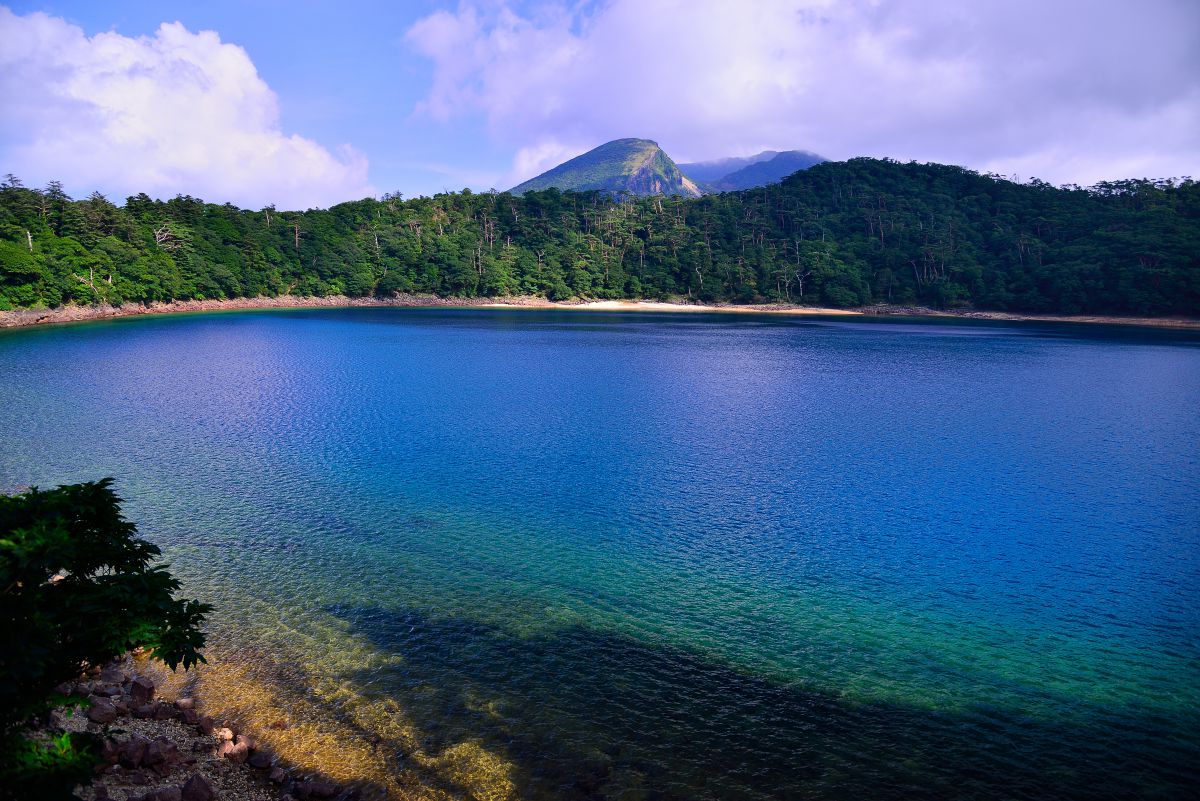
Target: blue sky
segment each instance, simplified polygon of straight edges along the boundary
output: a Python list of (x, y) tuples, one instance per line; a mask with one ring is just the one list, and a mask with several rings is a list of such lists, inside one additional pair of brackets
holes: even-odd
[(780, 0), (734, 3), (717, 0), (610, 0), (589, 3), (291, 2), (13, 2), (0, 6), (0, 168), (36, 186), (57, 178), (77, 197), (97, 189), (118, 200), (139, 190), (163, 197), (181, 192), (241, 205), (320, 206), (392, 190), (410, 196), (447, 190), (505, 188), (614, 137), (655, 138), (679, 162), (799, 147), (836, 159), (865, 155), (947, 162), (1018, 177), (1082, 184), (1124, 177), (1200, 175), (1200, 5), (1189, 0), (1112, 1)]

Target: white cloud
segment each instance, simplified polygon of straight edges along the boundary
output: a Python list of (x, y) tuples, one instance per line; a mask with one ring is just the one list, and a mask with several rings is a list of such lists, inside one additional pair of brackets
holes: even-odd
[(501, 2), (437, 12), (417, 22), (406, 34), (410, 45), (434, 62), (434, 81), (419, 111), (441, 120), (482, 113), (494, 138), (519, 150), (512, 178), (520, 181), (551, 165), (550, 154), (573, 155), (609, 139), (627, 136), (654, 138), (681, 161), (788, 148), (810, 149), (832, 158), (872, 155), (946, 162), (1060, 182), (1089, 183), (1106, 178), (1200, 174), (1200, 4), (1175, 0), (1147, 0), (1141, 3), (1022, 0), (964, 3), (959, 0), (759, 0), (747, 4), (720, 0), (613, 0), (595, 5), (543, 6), (524, 16)]
[(109, 32), (89, 37), (65, 20), (37, 13), (21, 17), (0, 6), (0, 104), (5, 122), (0, 125), (0, 164), (32, 184), (58, 178), (81, 191), (99, 189), (119, 200), (138, 191), (166, 198), (182, 193), (213, 201), (257, 207), (272, 203), (289, 208), (318, 207), (375, 194), (367, 179), (367, 158), (345, 145), (335, 155), (314, 141), (280, 130), (277, 99), (242, 48), (222, 42), (214, 31), (191, 32), (179, 23), (163, 24), (153, 36), (132, 38)]

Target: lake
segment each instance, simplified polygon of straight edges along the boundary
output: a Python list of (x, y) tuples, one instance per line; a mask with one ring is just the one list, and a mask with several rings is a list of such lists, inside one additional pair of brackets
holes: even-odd
[(185, 680), (207, 709), (245, 722), (284, 755), (339, 777), (366, 776), (391, 793), (430, 798), (631, 799), (1184, 798), (1200, 783), (1200, 334), (1103, 326), (479, 309), (324, 309), (184, 315), (0, 332), (0, 489), (114, 477), (128, 517), (162, 549), (188, 595), (214, 603), (208, 665)]

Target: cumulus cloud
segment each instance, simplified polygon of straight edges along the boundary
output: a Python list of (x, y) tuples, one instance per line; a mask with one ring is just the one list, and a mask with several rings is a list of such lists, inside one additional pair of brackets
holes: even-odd
[(754, 153), (763, 149), (805, 148), (836, 159), (865, 155), (947, 162), (1028, 178), (1087, 184), (1107, 178), (1200, 174), (1200, 6), (1187, 0), (1146, 0), (1140, 3), (1024, 0), (963, 3), (959, 0), (759, 0), (748, 4), (715, 0), (614, 0), (598, 4), (543, 6), (524, 13), (500, 2), (429, 14), (407, 30), (407, 43), (434, 63), (434, 80), (418, 111), (440, 121), (482, 113), (494, 138), (518, 149), (511, 179), (516, 182), (609, 139), (627, 136), (654, 138), (681, 161)]
[(257, 207), (273, 203), (292, 208), (322, 206), (375, 194), (368, 181), (366, 157), (346, 146), (334, 153), (313, 141), (281, 131), (277, 99), (242, 48), (221, 41), (214, 31), (191, 32), (179, 23), (163, 24), (153, 36), (132, 38), (109, 32), (89, 37), (65, 20), (40, 13), (20, 16), (0, 6), (0, 100), (4, 121), (0, 126), (0, 165), (32, 183), (58, 178), (81, 191), (102, 190), (118, 199), (139, 192), (167, 198), (183, 192), (209, 200)]

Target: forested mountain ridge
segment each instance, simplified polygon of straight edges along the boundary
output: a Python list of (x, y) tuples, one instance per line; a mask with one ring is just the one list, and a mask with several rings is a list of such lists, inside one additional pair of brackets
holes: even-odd
[(563, 191), (584, 191), (597, 190), (612, 194), (700, 196), (701, 191), (691, 180), (682, 174), (677, 166), (655, 141), (629, 138), (610, 141), (545, 172), (509, 190), (514, 195), (553, 188)]
[(303, 212), (240, 209), (184, 196), (161, 202), (139, 194), (118, 207), (99, 194), (72, 201), (57, 183), (40, 190), (24, 187), (11, 175), (0, 187), (0, 308), (284, 295), (382, 295), (415, 291), (462, 297), (531, 294), (552, 298), (673, 298), (752, 303), (770, 301), (849, 307), (881, 302), (1033, 312), (1200, 316), (1200, 188), (1194, 180), (1109, 182), (1089, 189), (1058, 188), (1036, 181), (1023, 185), (957, 167), (866, 159), (820, 163), (775, 185), (693, 199), (677, 197), (614, 198), (602, 192), (454, 193), (404, 200), (394, 194)]
[(734, 191), (752, 188), (778, 182), (798, 171), (808, 168), (825, 160), (821, 157), (810, 152), (793, 150), (778, 153), (770, 158), (755, 162), (721, 177), (702, 186), (706, 191)]
[(751, 156), (741, 157), (727, 157), (705, 161), (688, 163), (678, 162), (677, 165), (684, 174), (698, 183), (705, 183), (720, 179), (729, 174), (756, 163), (769, 160), (778, 155), (780, 151), (766, 150)]
[(706, 193), (747, 189), (777, 182), (798, 171), (825, 161), (823, 157), (811, 152), (799, 150), (779, 151), (767, 150), (748, 157), (731, 157), (702, 162), (678, 164), (679, 169)]

